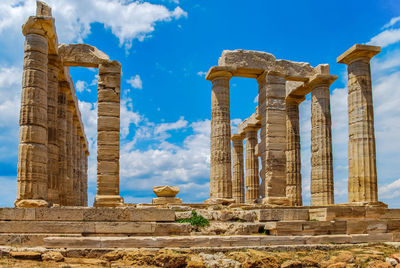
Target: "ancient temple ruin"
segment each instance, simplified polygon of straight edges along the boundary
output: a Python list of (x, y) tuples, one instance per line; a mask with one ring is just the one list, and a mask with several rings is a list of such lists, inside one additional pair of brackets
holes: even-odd
[[(307, 94), (311, 93), (311, 121), (312, 125), (311, 138), (311, 206), (324, 206), (334, 204), (334, 196), (330, 96), (329, 87), (338, 77), (329, 73), (329, 65), (321, 64), (314, 68), (307, 63), (276, 59), (271, 53), (242, 50), (223, 51), (218, 66), (211, 67), (205, 79), (212, 81), (210, 202), (220, 199), (230, 199), (237, 203), (261, 203), (269, 205), (302, 206), (302, 191), (299, 122), (299, 104), (304, 101)], [(349, 94), (348, 100), (349, 122), (349, 203), (361, 202), (365, 204), (377, 203), (377, 181), (371, 79), (369, 62), (372, 57), (380, 52), (380, 47), (356, 44), (338, 58), (338, 62), (348, 64)], [(238, 126), (238, 133), (231, 136), (230, 121), (229, 80), (233, 77), (255, 78), (259, 86), (258, 105), (256, 112)], [(243, 140), (245, 140), (246, 156), (244, 165), (243, 154)], [(258, 158), (261, 158), (261, 170), (259, 175)], [(260, 131), (261, 140), (258, 142), (257, 132)], [(231, 162), (231, 139), (233, 145)]]
[(17, 199), (15, 203), (15, 207), (45, 207), (50, 205), (71, 206), (87, 206), (87, 175), (89, 150), (80, 113), (73, 83), (69, 71), (69, 67), (90, 67), (99, 69), (98, 94), (97, 185), (97, 193), (94, 206), (117, 206), (123, 204), (123, 200), (119, 195), (119, 149), (120, 117), (120, 85), (121, 67), (118, 61), (111, 61), (107, 55), (92, 46), (84, 44), (59, 44), (55, 27), (55, 21), (52, 15), (51, 8), (38, 0), (36, 16), (30, 16), (22, 28), (25, 38), (24, 61), (20, 121), (20, 131), (17, 188)]
[[(378, 201), (370, 59), (381, 51), (378, 46), (354, 45), (336, 60), (348, 66), (349, 160), (349, 202), (345, 204), (334, 204), (331, 117), (329, 87), (338, 77), (329, 73), (329, 65), (323, 64), (313, 67), (306, 63), (277, 59), (270, 53), (244, 50), (223, 51), (218, 65), (211, 68), (205, 78), (212, 81), (210, 198), (202, 203), (188, 203), (178, 197), (179, 187), (161, 186), (152, 188), (156, 196), (151, 203), (133, 204), (125, 203), (119, 192), (120, 98), (121, 65), (96, 48), (87, 44), (58, 44), (55, 23), (50, 7), (38, 0), (36, 15), (28, 18), (22, 29), (25, 37), (24, 66), (22, 87), (17, 185), (17, 199), (13, 208), (0, 208), (0, 245), (13, 248), (40, 246), (44, 252), (56, 249), (64, 254), (104, 254), (116, 248), (186, 248), (195, 247), (199, 250), (223, 247), (227, 250), (234, 248), (262, 248), (268, 250), (271, 245), (284, 245), (337, 244), (400, 241), (400, 209), (388, 208), (386, 204)], [(89, 207), (87, 194), (89, 149), (69, 68), (76, 66), (98, 68), (97, 191), (93, 207)], [(236, 133), (231, 133), (229, 80), (233, 77), (257, 78), (259, 89), (258, 106), (254, 113), (240, 124)], [(311, 93), (312, 130), (311, 145), (311, 206), (304, 206), (302, 198), (299, 116), (299, 104)], [(202, 220), (203, 226), (197, 226), (190, 221), (195, 217)]]

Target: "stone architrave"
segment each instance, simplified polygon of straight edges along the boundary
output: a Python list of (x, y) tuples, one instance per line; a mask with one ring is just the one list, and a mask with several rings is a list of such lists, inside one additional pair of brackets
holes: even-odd
[(95, 198), (94, 206), (100, 207), (105, 206), (113, 207), (123, 205), (123, 200), (119, 193), (119, 156), (120, 134), (120, 85), (121, 67), (119, 62), (114, 61), (99, 65), (99, 72), (98, 97), (98, 135), (97, 144), (98, 148), (97, 155), (97, 194)]
[(373, 203), (378, 202), (377, 181), (376, 156), (374, 125), (374, 119), (373, 104), (371, 80), (370, 59), (381, 51), (380, 47), (356, 44), (337, 58), (337, 62), (346, 64), (348, 68), (348, 101), (349, 133), (348, 150), (349, 170), (348, 193), (348, 200), (350, 203), (355, 202), (364, 202)]
[(273, 72), (265, 72), (257, 78), (259, 89), (259, 112), (261, 116), (261, 155), (265, 176), (265, 196), (263, 200), (264, 204), (288, 205), (289, 201), (286, 197), (286, 157), (285, 153), (286, 147), (286, 107), (285, 103), (286, 91), (284, 78)]
[(67, 194), (65, 190), (66, 185), (67, 181), (67, 147), (66, 149), (67, 121), (66, 115), (67, 113), (67, 93), (69, 89), (69, 85), (67, 81), (63, 81), (59, 83), (58, 100), (58, 104), (57, 115), (58, 113), (57, 122), (57, 141), (59, 149), (58, 162), (58, 168), (59, 192), (59, 198), (60, 202), (59, 204), (63, 206), (66, 205)]
[(245, 142), (246, 150), (245, 167), (246, 165), (246, 203), (256, 203), (259, 198), (259, 187), (260, 183), (258, 158), (255, 151), (256, 146), (258, 143), (258, 137), (257, 135), (259, 127), (258, 125), (248, 124), (244, 130), (245, 132), (246, 138)]
[(34, 22), (30, 21), (23, 26), (23, 32), (25, 36), (24, 61), (24, 65), (22, 83), (22, 92), (20, 116), (20, 124), (19, 146), (17, 176), (17, 198), (15, 202), (15, 207), (41, 207), (48, 206), (47, 197), (48, 184), (47, 167), (48, 158), (47, 153), (47, 131), (48, 127), (47, 116), (47, 95), (48, 49), (48, 40), (45, 29), (42, 25), (42, 21), (39, 20)]
[(312, 98), (311, 111), (312, 115), (311, 148), (311, 206), (324, 206), (334, 204), (333, 162), (332, 153), (331, 118), (329, 86), (338, 78), (334, 75), (317, 75), (310, 79), (308, 85), (312, 92)]
[(230, 108), (230, 98), (229, 81), (232, 76), (230, 72), (217, 67), (210, 70), (205, 79), (212, 81), (211, 104), (211, 152), (210, 175), (210, 200), (221, 198), (224, 199), (228, 199), (232, 198), (231, 162), (231, 147)]
[(286, 101), (286, 185), (286, 196), (289, 200), (291, 206), (302, 206), (302, 190), (301, 167), (300, 135), (299, 120), (299, 104), (303, 99), (297, 101), (293, 99)]
[(47, 111), (48, 133), (48, 161), (47, 165), (48, 181), (48, 202), (55, 204), (59, 204), (59, 194), (60, 184), (58, 163), (59, 159), (58, 128), (58, 87), (59, 85), (58, 80), (59, 70), (61, 67), (61, 62), (59, 56), (55, 55), (48, 55), (48, 81), (47, 104)]
[(231, 138), (233, 146), (232, 147), (232, 197), (236, 203), (244, 203), (245, 201), (244, 177), (243, 144), (243, 136), (239, 134), (233, 134)]

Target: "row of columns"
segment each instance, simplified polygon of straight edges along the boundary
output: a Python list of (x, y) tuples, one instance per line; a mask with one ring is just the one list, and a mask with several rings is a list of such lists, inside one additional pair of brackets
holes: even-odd
[(14, 206), (21, 207), (38, 207), (47, 206), (52, 204), (82, 206), (87, 205), (87, 165), (86, 165), (88, 153), (82, 128), (78, 119), (78, 112), (70, 87), (70, 82), (65, 79), (65, 73), (60, 58), (56, 53), (54, 36), (49, 30), (52, 26), (53, 20), (46, 18), (30, 17), (23, 27), (23, 32), (26, 37), (25, 42), (20, 121), (19, 149), (17, 175), (17, 199)]
[[(299, 105), (305, 96), (286, 98), (285, 79), (279, 73), (265, 72), (256, 78), (259, 85), (259, 112), (261, 116), (261, 141), (258, 147), (262, 165), (261, 171), (265, 178), (265, 196), (262, 203), (298, 206), (302, 206), (301, 165), (299, 123)], [(258, 158), (255, 151), (257, 143), (257, 128), (230, 137), (229, 96), (229, 80), (232, 76), (232, 72), (220, 70), (208, 73), (207, 79), (212, 81), (211, 158), (210, 198), (232, 198), (238, 203), (253, 203), (259, 199)], [(377, 182), (371, 80), (369, 60), (381, 50), (377, 47), (357, 45), (338, 58), (338, 62), (348, 64), (349, 94), (348, 100), (349, 120), (349, 202), (377, 202)], [(338, 77), (327, 74), (317, 74), (304, 83), (307, 92), (311, 92), (311, 206), (324, 206), (334, 204), (334, 192), (330, 95), (329, 87)], [(230, 181), (230, 138), (233, 142), (232, 190), (229, 189)], [(245, 174), (243, 160), (243, 141), (246, 137), (246, 153)]]

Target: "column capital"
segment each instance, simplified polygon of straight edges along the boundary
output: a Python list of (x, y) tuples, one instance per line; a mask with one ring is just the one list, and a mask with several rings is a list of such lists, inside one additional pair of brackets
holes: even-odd
[(250, 132), (254, 132), (258, 131), (261, 127), (261, 123), (248, 123), (244, 128), (243, 130), (246, 135)]
[(22, 32), (25, 37), (29, 34), (36, 34), (44, 36), (48, 39), (49, 53), (58, 54), (58, 40), (55, 28), (54, 18), (50, 16), (30, 16), (27, 20), (22, 27)]
[(310, 88), (310, 90), (312, 90), (316, 87), (321, 85), (325, 85), (329, 87), (338, 77), (337, 75), (331, 75), (321, 74), (317, 74), (310, 78), (310, 79), (306, 85), (306, 87)]
[(242, 134), (234, 134), (231, 136), (231, 140), (235, 142), (236, 141), (243, 141), (244, 137)]
[(235, 69), (236, 68), (221, 66), (214, 66), (210, 68), (206, 75), (206, 80), (212, 81), (216, 78), (219, 78), (224, 77), (228, 79), (229, 79), (233, 76), (233, 72)]
[(380, 53), (381, 49), (381, 47), (377, 46), (364, 45), (360, 44), (355, 44), (336, 59), (338, 63), (343, 63), (348, 65), (354, 61), (361, 59), (365, 59), (368, 61), (373, 57), (379, 53)]

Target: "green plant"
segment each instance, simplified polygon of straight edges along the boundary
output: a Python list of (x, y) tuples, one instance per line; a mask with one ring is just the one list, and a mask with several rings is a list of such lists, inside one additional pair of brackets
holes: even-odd
[(188, 218), (177, 220), (178, 223), (189, 223), (194, 226), (201, 227), (209, 226), (209, 220), (208, 220), (202, 216), (197, 214), (197, 212), (193, 210), (191, 218)]

